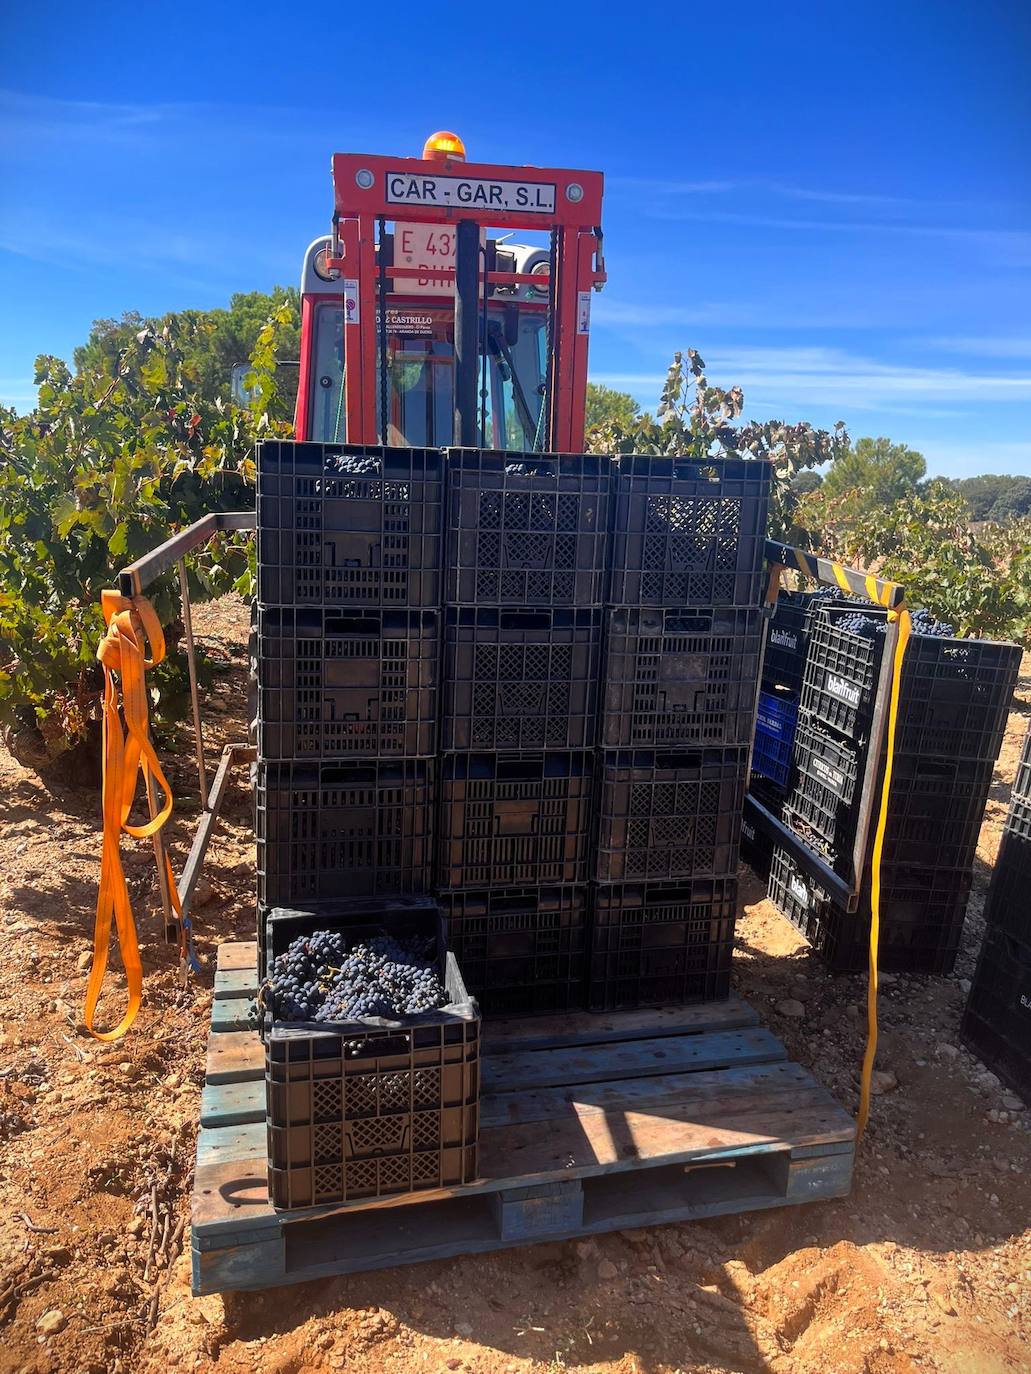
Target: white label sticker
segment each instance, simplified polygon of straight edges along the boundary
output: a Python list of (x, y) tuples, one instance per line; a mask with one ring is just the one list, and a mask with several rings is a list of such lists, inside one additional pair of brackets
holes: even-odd
[(358, 281), (354, 279), (342, 279), (341, 284), (344, 303), (344, 324), (357, 324), (359, 320), (359, 298)]
[(845, 775), (817, 756), (813, 756), (810, 761), (810, 766), (815, 776), (832, 790), (840, 797), (843, 793), (846, 781)]
[(555, 184), (442, 176), (414, 175), (398, 172), (386, 172), (386, 199), (390, 204), (465, 208), (547, 214), (555, 211), (556, 188)]
[(589, 291), (578, 292), (577, 325), (577, 332), (580, 336), (589, 334), (590, 328), (591, 295)]
[(843, 679), (832, 673), (827, 674), (827, 689), (830, 694), (853, 707), (858, 707), (860, 701), (861, 691), (860, 686)]
[(809, 908), (811, 899), (810, 894), (808, 889), (797, 876), (791, 875), (789, 882), (789, 889), (792, 895), (807, 909)]
[(770, 642), (775, 645), (789, 649), (792, 651), (798, 651), (798, 639), (795, 633), (781, 629), (771, 628), (770, 635)]

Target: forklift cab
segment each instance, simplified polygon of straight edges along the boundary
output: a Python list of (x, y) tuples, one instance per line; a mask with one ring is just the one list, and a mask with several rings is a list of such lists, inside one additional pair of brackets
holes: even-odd
[[(426, 447), (460, 444), (520, 452), (582, 449), (591, 292), (605, 281), (601, 247), (601, 174), (467, 164), (458, 138), (438, 133), (428, 141), (421, 160), (346, 154), (333, 157), (335, 211), (331, 233), (309, 245), (302, 270), (302, 330), (295, 434), (302, 440)], [(518, 231), (531, 242), (510, 242)]]
[[(528, 246), (500, 247), (501, 260), (514, 263), (513, 271), (538, 275), (542, 285), (513, 288), (493, 287), (478, 324), (477, 353), (480, 365), (477, 393), (482, 446), (524, 452), (541, 448), (547, 377), (548, 252)], [(385, 326), (387, 419), (377, 413), (377, 429), (390, 446), (437, 447), (452, 443), (455, 401), (454, 293), (419, 292), (430, 283), (424, 278), (411, 284), (413, 289), (388, 293)], [(330, 241), (323, 237), (309, 247), (304, 263), (303, 294), (311, 298), (310, 325), (309, 423), (307, 437), (317, 441), (343, 441), (346, 437), (344, 325), (346, 306), (338, 284), (320, 275)], [(412, 225), (389, 233), (376, 251), (392, 259), (396, 243), (411, 246), (414, 238), (453, 256), (454, 232)], [(499, 244), (487, 241), (487, 261), (498, 262)]]

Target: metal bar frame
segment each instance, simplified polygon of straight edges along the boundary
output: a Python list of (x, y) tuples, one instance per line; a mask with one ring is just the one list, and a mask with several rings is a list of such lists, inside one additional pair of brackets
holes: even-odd
[(209, 514), (169, 538), (153, 550), (128, 565), (118, 574), (119, 590), (122, 595), (130, 598), (140, 594), (160, 576), (170, 569), (188, 553), (206, 543), (214, 534), (221, 532), (254, 530), (256, 526), (256, 511), (217, 512)]
[(905, 588), (900, 584), (810, 553), (776, 541), (767, 540), (765, 546), (765, 558), (770, 565), (789, 568), (823, 584), (842, 588), (843, 579), (849, 591), (858, 596), (874, 602), (883, 608), (896, 609), (904, 600)]
[[(756, 827), (790, 852), (792, 859), (850, 914), (857, 909), (872, 829), (875, 823), (880, 762), (888, 727), (891, 684), (898, 639), (898, 623), (889, 617), (886, 628), (856, 827), (851, 860), (851, 880), (842, 878), (749, 792), (745, 800), (745, 814)], [(851, 592), (891, 611), (904, 604), (905, 589), (902, 585), (769, 539), (764, 549), (771, 576), (764, 619), (757, 688), (756, 711), (768, 633), (775, 603), (779, 569), (790, 568), (817, 582)]]
[[(180, 531), (125, 568), (118, 574), (119, 590), (124, 597), (136, 597), (173, 566), (177, 567), (190, 683), (195, 750), (202, 815), (177, 890), (183, 918), (188, 916), (200, 871), (224, 799), (230, 767), (255, 760), (256, 750), (245, 744), (226, 745), (210, 791), (207, 787), (202, 725), (191, 608), (185, 560), (187, 553), (206, 544), (216, 533), (256, 530), (256, 511), (213, 512)], [(178, 920), (171, 903), (164, 833), (159, 830), (152, 836), (166, 943), (178, 942)], [(148, 809), (152, 819), (159, 811), (152, 778), (148, 775), (146, 784)]]
[(192, 845), (177, 886), (178, 895), (183, 917), (188, 917), (208, 847), (216, 825), (224, 799), (231, 770), (238, 765), (255, 762), (257, 755), (256, 747), (244, 744), (228, 744), (224, 748), (200, 822), (194, 836)]

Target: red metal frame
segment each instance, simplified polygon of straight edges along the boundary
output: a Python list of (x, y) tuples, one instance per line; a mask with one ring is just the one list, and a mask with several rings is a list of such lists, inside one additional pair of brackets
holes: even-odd
[[(579, 295), (599, 288), (605, 280), (600, 234), (603, 177), (600, 172), (473, 163), (456, 159), (431, 160), (337, 153), (332, 160), (335, 208), (333, 242), (326, 266), (358, 284), (356, 318), (344, 318), (346, 432), (349, 443), (378, 443), (377, 334), (378, 271), (375, 252), (377, 222), (453, 223), (468, 218), (487, 229), (529, 229), (557, 235), (556, 277), (551, 294), (554, 303), (553, 336), (556, 364), (550, 399), (550, 446), (555, 451), (578, 452), (583, 444), (589, 332), (579, 328)], [(303, 297), (301, 356), (296, 422), (297, 438), (308, 437), (314, 308), (325, 296)], [(497, 204), (471, 203), (474, 183), (486, 183), (480, 198), (505, 195), (504, 183), (547, 188), (553, 193), (553, 205), (541, 211), (500, 208)], [(390, 198), (414, 180), (416, 184), (448, 182), (455, 204), (409, 203)], [(512, 273), (490, 272), (490, 284), (542, 284), (542, 278)], [(403, 280), (409, 269), (391, 268), (386, 272), (393, 294), (405, 295)]]

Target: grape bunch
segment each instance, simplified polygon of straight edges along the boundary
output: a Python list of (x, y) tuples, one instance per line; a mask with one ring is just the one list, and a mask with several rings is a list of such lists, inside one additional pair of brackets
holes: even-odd
[(327, 458), (327, 467), (331, 466), (335, 472), (351, 476), (379, 476), (382, 470), (382, 464), (380, 459), (372, 455), (350, 454), (338, 454)]
[(923, 607), (912, 612), (911, 618), (912, 624), (912, 632), (921, 636), (948, 638), (955, 637), (955, 630), (953, 626), (937, 619), (934, 615)]
[(884, 635), (886, 627), (886, 621), (869, 616), (857, 611), (835, 619), (833, 623), (835, 628), (850, 633), (871, 639), (878, 634)]
[(295, 939), (283, 954), (277, 955), (261, 991), (261, 1001), (277, 1020), (333, 1022), (369, 1018), (395, 1019), (434, 1010), (446, 1003), (448, 997), (432, 962), (433, 941), (417, 937), (396, 938), (383, 933), (349, 947), (345, 936), (339, 932), (322, 931)]

